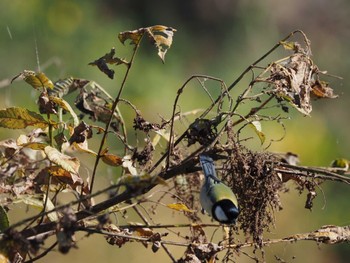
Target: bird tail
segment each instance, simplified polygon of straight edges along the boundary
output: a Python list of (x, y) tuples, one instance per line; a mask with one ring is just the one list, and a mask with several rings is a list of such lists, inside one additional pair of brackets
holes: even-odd
[(202, 154), (198, 156), (199, 157), (202, 168), (205, 175), (206, 179), (210, 178), (214, 180), (216, 182), (222, 182), (218, 178), (216, 174), (216, 172), (214, 162), (212, 158), (206, 155)]

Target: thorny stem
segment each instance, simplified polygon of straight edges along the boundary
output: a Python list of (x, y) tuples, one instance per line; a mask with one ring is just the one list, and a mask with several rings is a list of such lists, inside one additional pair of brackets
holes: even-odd
[(126, 83), (126, 81), (129, 75), (130, 70), (132, 66), (138, 50), (143, 37), (143, 33), (141, 37), (141, 38), (135, 46), (132, 56), (129, 63), (127, 64), (127, 68), (118, 93), (113, 103), (111, 111), (112, 113), (109, 117), (109, 119), (107, 123), (103, 134), (98, 152), (96, 158), (93, 170), (90, 187), (90, 193), (91, 193), (93, 189), (94, 181), (97, 169), (101, 155), (108, 132), (108, 130), (110, 126), (114, 116), (114, 112), (116, 111), (121, 95)]

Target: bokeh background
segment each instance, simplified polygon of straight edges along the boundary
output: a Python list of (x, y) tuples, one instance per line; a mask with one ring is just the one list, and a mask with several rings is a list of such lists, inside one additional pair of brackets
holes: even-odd
[[(123, 95), (141, 109), (145, 118), (159, 121), (158, 114), (169, 117), (176, 92), (187, 78), (194, 74), (206, 74), (220, 78), (229, 84), (249, 65), (281, 39), (296, 29), (302, 29), (311, 41), (315, 63), (322, 69), (343, 79), (325, 77), (340, 98), (316, 102), (311, 117), (304, 117), (296, 112), (291, 113), (291, 120), (285, 122), (287, 133), (283, 141), (273, 144), (269, 150), (280, 152), (292, 151), (299, 155), (303, 165), (327, 166), (336, 157), (350, 158), (349, 119), (349, 109), (350, 95), (348, 91), (350, 66), (349, 51), (350, 29), (350, 2), (346, 0), (327, 1), (323, 0), (264, 1), (238, 0), (147, 1), (119, 0), (90, 1), (82, 0), (53, 0), (49, 1), (31, 0), (0, 0), (0, 98), (1, 108), (12, 106), (24, 106), (36, 110), (36, 94), (27, 84), (18, 82), (8, 86), (5, 82), (25, 69), (37, 70), (38, 66), (53, 80), (70, 76), (94, 80), (100, 84), (112, 95), (117, 95), (118, 75), (122, 70), (116, 70), (116, 80), (110, 80), (95, 68), (86, 64), (107, 53), (114, 45), (121, 57), (128, 57), (131, 49), (118, 43), (117, 36), (119, 32), (157, 24), (167, 25), (177, 29), (173, 45), (166, 55), (166, 64), (162, 64), (153, 47), (149, 45), (142, 46)], [(276, 214), (277, 223), (268, 237), (275, 238), (315, 230), (326, 224), (350, 225), (349, 188), (338, 183), (327, 183), (322, 186), (312, 212), (304, 209), (305, 196), (300, 196), (291, 184), (291, 192), (282, 196), (284, 209)], [(141, 262), (149, 260), (155, 262), (169, 262), (162, 250), (156, 254), (138, 244), (129, 244), (121, 249), (108, 245), (101, 236), (79, 237), (78, 247), (65, 256), (55, 251), (38, 262), (46, 262)], [(288, 262), (349, 262), (350, 246), (345, 244), (327, 246), (304, 241), (293, 244), (272, 245), (266, 248), (267, 262), (278, 262), (276, 256)], [(203, 107), (201, 97), (196, 95), (197, 89), (190, 89), (180, 98), (184, 106), (193, 109)], [(1, 140), (13, 136), (15, 132), (2, 129), (0, 133)], [(236, 262), (253, 262), (248, 257), (242, 256)], [(275, 134), (275, 130), (263, 127), (266, 134)], [(101, 175), (98, 180), (109, 180)]]

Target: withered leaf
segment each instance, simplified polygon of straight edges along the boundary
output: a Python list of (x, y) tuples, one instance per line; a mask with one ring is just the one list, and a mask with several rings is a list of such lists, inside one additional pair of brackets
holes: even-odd
[(92, 130), (90, 126), (91, 125), (89, 125), (83, 121), (80, 124), (74, 128), (74, 131), (70, 139), (69, 138), (69, 143), (72, 144), (75, 142), (76, 143), (81, 143), (92, 137)]
[(98, 59), (94, 61), (89, 63), (88, 65), (96, 66), (104, 73), (110, 78), (113, 79), (114, 77), (114, 70), (110, 69), (107, 64), (112, 64), (110, 65), (117, 64), (115, 65), (126, 64), (127, 66), (128, 62), (127, 62), (123, 59), (116, 57), (115, 56), (115, 48), (112, 48), (111, 51)]
[(165, 55), (169, 48), (171, 47), (173, 39), (174, 32), (177, 30), (171, 27), (170, 27), (159, 25), (155, 25), (157, 26), (153, 26), (146, 28), (146, 31), (148, 35), (151, 39), (155, 46), (157, 47), (158, 51), (158, 55), (161, 59), (164, 64), (165, 60)]
[(121, 32), (118, 34), (118, 38), (122, 44), (125, 44), (126, 39), (127, 40), (131, 40), (130, 44), (138, 45), (143, 35), (145, 30), (144, 28), (142, 28), (135, 30), (131, 31), (127, 31)]
[(115, 167), (122, 165), (123, 162), (121, 157), (118, 156), (113, 154), (106, 153), (102, 155), (102, 161), (107, 164), (111, 166), (117, 166)]
[(57, 114), (57, 106), (55, 102), (51, 100), (50, 99), (47, 92), (45, 91), (43, 91), (40, 95), (38, 100), (39, 112), (42, 114)]
[[(75, 185), (82, 185), (83, 181), (77, 174), (71, 173), (64, 169), (59, 166), (53, 166), (49, 167), (46, 167), (40, 171), (34, 180), (37, 185), (42, 186), (46, 186), (49, 182), (53, 185), (62, 185), (62, 184), (71, 186), (74, 190)], [(51, 181), (50, 179), (51, 176)]]
[(315, 84), (312, 87), (312, 95), (313, 95), (317, 98), (337, 98), (338, 96), (333, 94), (333, 89), (327, 85), (329, 84), (323, 81), (316, 80)]

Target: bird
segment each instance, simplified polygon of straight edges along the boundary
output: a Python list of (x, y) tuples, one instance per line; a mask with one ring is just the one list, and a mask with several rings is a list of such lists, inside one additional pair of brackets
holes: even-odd
[(237, 198), (233, 192), (231, 188), (224, 184), (216, 175), (215, 166), (212, 158), (204, 154), (200, 154), (199, 158), (202, 169), (205, 176), (205, 180), (202, 186), (200, 193), (200, 202), (203, 209), (212, 217), (217, 221), (223, 224), (235, 224), (239, 214), (239, 210)]

